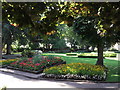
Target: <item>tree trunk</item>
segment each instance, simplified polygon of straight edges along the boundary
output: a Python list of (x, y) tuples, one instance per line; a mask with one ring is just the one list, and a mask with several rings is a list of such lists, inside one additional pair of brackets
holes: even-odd
[(94, 51), (95, 47), (93, 46), (92, 45), (91, 51), (95, 52)]
[(6, 54), (9, 55), (7, 54), (11, 54), (11, 44), (7, 44), (7, 50)]
[(2, 31), (0, 31), (0, 59), (2, 59)]
[(96, 65), (99, 65), (104, 66), (103, 61), (103, 45), (98, 44), (100, 45), (97, 46), (98, 50), (98, 59), (96, 63)]
[[(2, 59), (2, 15), (0, 18), (0, 59)], [(2, 10), (2, 8), (0, 6), (0, 11), (3, 11)], [(1, 12), (0, 12), (0, 14), (3, 13)], [(1, 2), (0, 5), (2, 4)]]
[(86, 50), (89, 51), (89, 47), (91, 46), (86, 45)]

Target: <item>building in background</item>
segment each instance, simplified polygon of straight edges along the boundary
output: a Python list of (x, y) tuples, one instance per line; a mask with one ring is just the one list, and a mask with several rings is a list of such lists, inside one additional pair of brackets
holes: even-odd
[(115, 49), (119, 51), (120, 51), (120, 43), (116, 43), (113, 47), (110, 48)]

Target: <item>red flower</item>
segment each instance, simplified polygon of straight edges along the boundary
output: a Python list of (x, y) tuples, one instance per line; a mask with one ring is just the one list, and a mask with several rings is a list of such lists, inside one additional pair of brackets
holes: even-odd
[(42, 62), (40, 63), (44, 63), (46, 62)]
[(31, 66), (34, 67), (34, 65)]
[(28, 65), (25, 63), (23, 63), (23, 65)]
[(32, 58), (28, 58), (28, 60), (32, 60)]
[(36, 63), (35, 66), (37, 66), (42, 65), (40, 63)]
[(14, 63), (10, 63), (12, 64), (16, 64), (18, 62), (12, 62)]
[(55, 57), (53, 58), (59, 59), (62, 57)]
[(49, 62), (50, 62), (50, 60), (46, 60)]
[(44, 66), (41, 66), (42, 69)]

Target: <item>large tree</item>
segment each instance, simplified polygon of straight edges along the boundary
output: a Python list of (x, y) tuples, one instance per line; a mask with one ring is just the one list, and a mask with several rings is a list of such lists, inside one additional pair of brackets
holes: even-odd
[(13, 42), (19, 39), (23, 40), (22, 39), (22, 31), (20, 30), (16, 27), (12, 25), (11, 25), (9, 21), (3, 21), (2, 26), (2, 35), (3, 35), (2, 39), (2, 43), (3, 49), (5, 45), (7, 45), (6, 52), (7, 50), (6, 54), (11, 54), (11, 49), (12, 47), (11, 46)]
[(77, 18), (75, 23), (74, 24), (74, 28), (75, 32), (81, 36), (82, 36), (82, 39), (86, 40), (91, 44), (96, 45), (98, 49), (98, 59), (96, 63), (98, 65), (104, 65), (103, 60), (103, 49), (105, 46), (109, 46), (113, 45), (118, 42), (120, 41), (120, 29), (119, 31), (120, 25), (119, 26), (120, 18), (120, 7), (119, 5), (120, 3), (90, 3), (86, 6), (90, 6), (89, 7), (90, 12), (92, 9), (93, 14), (84, 16)]

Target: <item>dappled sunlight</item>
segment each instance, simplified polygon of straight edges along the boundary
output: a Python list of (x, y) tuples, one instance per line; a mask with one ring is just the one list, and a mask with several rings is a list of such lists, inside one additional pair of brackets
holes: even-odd
[(118, 77), (120, 77), (120, 75), (116, 74), (112, 74), (111, 76)]
[[(10, 74), (1, 73), (1, 77), (5, 74), (6, 77), (0, 78), (0, 82), (1, 81), (10, 88), (15, 85), (15, 87), (29, 87), (25, 84), (32, 86), (32, 79), (26, 79), (27, 75), (34, 79), (38, 79), (38, 74), (42, 74), (39, 78), (54, 78), (55, 75), (55, 79), (74, 79), (99, 80), (107, 82), (118, 82), (119, 75), (119, 71), (120, 66), (118, 66), (120, 53), (120, 45), (118, 45), (116, 49), (112, 46), (120, 41), (119, 19), (120, 7), (119, 3), (115, 3), (107, 2), (101, 3), (67, 2), (50, 2), (45, 1), (45, 2), (37, 2), (26, 3), (28, 2), (20, 3), (16, 2), (16, 3), (7, 2), (2, 4), (2, 28), (0, 34), (0, 58), (5, 60), (0, 60), (0, 70), (6, 72), (13, 73)], [(96, 86), (102, 88), (112, 88), (116, 87), (116, 84), (112, 85), (108, 84), (95, 83), (89, 82), (62, 82), (50, 81), (34, 80), (34, 87), (58, 88), (60, 87), (64, 88), (83, 87), (88, 88)], [(19, 58), (17, 59), (10, 60), (10, 58)], [(53, 75), (49, 75), (51, 76), (46, 77), (48, 73)], [(25, 77), (20, 76), (22, 71), (22, 73)], [(62, 70), (61, 65), (65, 66)], [(13, 80), (14, 83), (9, 83)], [(6, 53), (3, 55), (2, 57), (2, 53)], [(50, 67), (52, 69), (49, 71)], [(46, 70), (48, 72), (43, 72)], [(11, 75), (16, 74), (18, 75)]]

